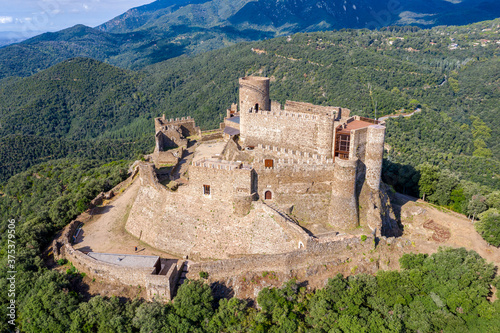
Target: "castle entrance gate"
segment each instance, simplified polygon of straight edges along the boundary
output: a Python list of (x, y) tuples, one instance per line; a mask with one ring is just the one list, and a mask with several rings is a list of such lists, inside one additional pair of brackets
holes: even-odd
[(272, 198), (272, 192), (270, 191), (266, 191), (265, 194), (265, 200), (271, 200)]

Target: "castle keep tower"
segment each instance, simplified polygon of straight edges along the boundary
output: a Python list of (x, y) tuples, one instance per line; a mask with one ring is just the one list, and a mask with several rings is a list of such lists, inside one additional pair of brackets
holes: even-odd
[(269, 78), (264, 77), (248, 76), (239, 79), (239, 98), (240, 122), (240, 139), (244, 142), (246, 130), (245, 123), (248, 110), (253, 109), (255, 113), (261, 110), (270, 110), (269, 83)]

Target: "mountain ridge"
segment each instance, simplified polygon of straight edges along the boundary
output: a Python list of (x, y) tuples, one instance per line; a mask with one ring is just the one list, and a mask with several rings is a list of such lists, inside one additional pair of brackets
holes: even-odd
[(0, 48), (0, 78), (8, 76), (28, 76), (66, 59), (79, 56), (90, 57), (124, 68), (136, 69), (182, 55), (192, 55), (245, 41), (253, 41), (301, 32), (320, 31), (347, 28), (379, 28), (394, 24), (411, 24), (423, 27), (449, 23), (456, 24), (500, 16), (500, 7), (490, 0), (477, 2), (466, 0), (453, 3), (442, 0), (420, 0), (378, 0), (374, 1), (360, 0), (336, 0), (332, 2), (323, 0), (237, 0), (159, 0), (149, 4), (134, 8), (95, 28), (79, 25), (53, 33), (46, 33), (19, 43)]

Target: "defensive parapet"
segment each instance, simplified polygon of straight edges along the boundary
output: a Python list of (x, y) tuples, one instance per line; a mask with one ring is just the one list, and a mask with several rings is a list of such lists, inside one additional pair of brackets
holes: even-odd
[(334, 162), (333, 158), (326, 158), (325, 155), (321, 155), (313, 153), (301, 151), (280, 147), (275, 146), (258, 144), (256, 148), (264, 153), (268, 152), (272, 154), (276, 157), (274, 160), (277, 165), (291, 165), (295, 164), (317, 166), (315, 165), (326, 166), (333, 166)]
[(339, 228), (345, 230), (353, 229), (359, 225), (357, 200), (356, 195), (356, 174), (357, 160), (348, 160), (336, 158), (335, 162), (334, 177), (332, 184), (332, 194), (330, 212), (330, 224), (336, 228)]
[(162, 117), (155, 118), (155, 133), (166, 127), (170, 125), (179, 126), (181, 127), (183, 136), (187, 137), (195, 135), (199, 135), (200, 131), (200, 128), (196, 126), (194, 119), (189, 116), (187, 117), (166, 119), (165, 113)]

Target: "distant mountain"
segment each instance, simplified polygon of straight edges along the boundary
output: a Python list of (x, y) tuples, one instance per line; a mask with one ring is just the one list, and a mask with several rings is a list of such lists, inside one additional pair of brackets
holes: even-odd
[(23, 32), (9, 31), (0, 31), (0, 48), (7, 45), (21, 42), (22, 41), (37, 35), (41, 34), (43, 32), (37, 31), (38, 32), (30, 31)]
[(260, 40), (300, 32), (322, 31), (346, 28), (379, 28), (392, 25), (416, 25), (422, 27), (429, 27), (437, 25), (462, 24), (500, 17), (500, 6), (494, 0), (308, 0), (160, 0), (132, 9), (96, 28), (91, 28), (79, 25), (54, 33), (48, 33), (32, 38), (21, 43), (0, 48), (0, 78), (8, 76), (28, 76), (61, 61), (78, 56), (90, 57), (124, 68), (135, 69), (185, 54), (195, 54), (244, 41)]

